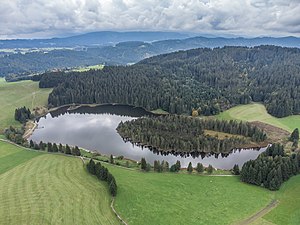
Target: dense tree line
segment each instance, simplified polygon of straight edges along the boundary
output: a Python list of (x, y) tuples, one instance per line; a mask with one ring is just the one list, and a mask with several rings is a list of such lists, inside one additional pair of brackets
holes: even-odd
[(300, 154), (293, 154), (289, 156), (285, 155), (282, 149), (284, 147), (278, 144), (275, 144), (268, 148), (266, 152), (261, 154), (257, 159), (246, 162), (243, 166), (241, 172), (241, 181), (260, 186), (262, 186), (271, 190), (278, 190), (283, 182), (287, 181), (290, 177), (295, 175), (300, 172)]
[[(263, 142), (266, 138), (266, 134), (255, 126), (252, 126), (248, 123), (232, 121), (225, 121), (209, 119), (204, 119), (175, 115), (167, 115), (169, 116), (149, 117), (145, 117), (120, 123), (117, 128), (118, 133), (122, 136), (124, 140), (140, 145), (145, 146), (164, 152), (178, 152), (182, 153), (201, 152), (227, 153), (231, 151), (232, 149), (242, 147), (251, 140), (257, 142)], [(223, 139), (205, 134), (203, 130), (210, 130), (240, 135), (245, 136), (243, 137), (233, 136)]]
[(81, 154), (80, 150), (78, 146), (71, 147), (67, 144), (65, 145), (53, 143), (47, 142), (49, 143), (45, 143), (41, 141), (37, 143), (32, 140), (29, 141), (23, 138), (24, 130), (23, 128), (15, 128), (11, 126), (9, 127), (11, 128), (6, 129), (4, 133), (7, 139), (17, 144), (36, 150), (38, 150), (50, 152), (57, 152), (76, 156), (80, 156)]
[(161, 108), (171, 113), (181, 114), (183, 113), (190, 114), (194, 108), (202, 115), (213, 115), (234, 105), (245, 104), (251, 101), (262, 102), (266, 105), (268, 112), (275, 116), (280, 117), (300, 113), (300, 50), (295, 48), (286, 48), (271, 46), (261, 46), (252, 48), (242, 47), (229, 47), (210, 49), (197, 49), (156, 56), (142, 61), (136, 65), (128, 66), (119, 66), (106, 67), (101, 71), (92, 71), (81, 73), (56, 74), (55, 82), (51, 77), (51, 73), (39, 76), (41, 88), (50, 85), (56, 86), (49, 97), (49, 105), (56, 106), (73, 103), (121, 103), (144, 107), (149, 110)]
[(102, 166), (100, 162), (95, 163), (92, 158), (87, 164), (87, 169), (91, 174), (96, 176), (99, 180), (105, 181), (108, 183), (109, 189), (110, 192), (112, 196), (116, 196), (117, 192), (117, 186), (116, 181), (114, 177), (108, 170), (106, 167)]
[[(166, 172), (179, 172), (181, 169), (181, 164), (179, 160), (177, 160), (175, 164), (171, 165), (171, 167), (169, 167), (169, 163), (168, 162), (164, 160), (161, 163), (159, 160), (155, 160), (154, 162), (153, 169), (154, 172), (159, 172), (157, 173)], [(190, 161), (187, 168), (187, 171), (188, 173), (192, 173), (194, 169), (200, 174), (204, 172), (205, 170), (209, 174), (213, 173), (214, 168), (212, 167), (214, 166), (210, 165), (206, 168), (204, 167), (202, 163), (197, 163), (197, 167), (195, 168), (193, 168), (192, 164)], [(150, 164), (146, 162), (145, 158), (142, 158), (140, 163), (141, 169), (142, 170), (148, 172), (152, 169)]]
[(37, 143), (32, 140), (30, 140), (29, 143), (29, 147), (33, 149), (38, 150), (50, 152), (58, 152), (70, 155), (78, 156), (82, 155), (78, 146), (71, 147), (67, 144), (65, 145), (53, 143), (49, 142), (45, 143), (41, 141), (38, 143)]
[(15, 114), (14, 116), (15, 120), (20, 121), (18, 122), (25, 123), (28, 119), (32, 119), (33, 117), (29, 108), (26, 108), (25, 106), (20, 108), (15, 109)]

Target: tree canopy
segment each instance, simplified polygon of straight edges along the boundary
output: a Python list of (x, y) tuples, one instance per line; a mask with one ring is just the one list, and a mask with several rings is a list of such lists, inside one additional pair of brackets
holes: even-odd
[[(175, 115), (166, 115), (168, 116), (150, 117), (145, 117), (120, 123), (117, 128), (118, 133), (122, 136), (125, 141), (129, 141), (135, 144), (149, 147), (150, 149), (159, 151), (164, 153), (183, 154), (187, 153), (191, 154), (203, 152), (210, 153), (229, 153), (232, 149), (242, 147), (251, 141), (262, 142), (266, 139), (266, 134), (258, 128), (247, 123), (234, 121), (225, 121), (210, 119), (204, 119)], [(210, 130), (223, 132), (234, 135), (220, 140), (218, 137), (205, 134), (204, 130)]]
[(144, 60), (132, 66), (108, 66), (100, 71), (91, 71), (80, 73), (73, 72), (67, 73), (49, 73), (31, 78), (40, 81), (40, 87), (55, 87), (49, 98), (50, 107), (73, 103), (120, 103), (143, 107), (149, 110), (161, 108), (171, 113), (179, 114), (183, 113), (197, 115), (195, 108), (201, 115), (214, 115), (237, 104), (246, 104), (252, 101), (263, 102), (269, 113), (277, 117), (282, 117), (300, 113), (300, 50), (296, 48), (285, 48), (273, 46), (260, 46), (252, 48), (242, 47), (227, 47), (210, 49), (206, 48), (183, 51), (157, 56)]

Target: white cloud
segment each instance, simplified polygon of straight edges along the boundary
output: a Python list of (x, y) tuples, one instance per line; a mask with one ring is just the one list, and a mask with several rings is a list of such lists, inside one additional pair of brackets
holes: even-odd
[(231, 34), (251, 36), (268, 35), (289, 35), (300, 36), (300, 7), (299, 0), (184, 0), (94, 0), (5, 0), (1, 2), (0, 11), (0, 38), (25, 37), (43, 37), (102, 30), (160, 30), (183, 31), (218, 34)]

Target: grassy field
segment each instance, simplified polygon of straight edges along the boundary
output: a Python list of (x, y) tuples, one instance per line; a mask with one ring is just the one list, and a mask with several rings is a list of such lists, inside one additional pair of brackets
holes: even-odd
[(98, 65), (94, 65), (85, 67), (81, 67), (73, 69), (72, 71), (77, 72), (85, 72), (91, 70), (102, 70), (104, 67), (104, 65), (100, 65), (102, 64)]
[(286, 183), (285, 182), (279, 191), (275, 193), (275, 197), (280, 201), (280, 204), (274, 209), (269, 213), (262, 218), (274, 224), (285, 225), (299, 225), (300, 223), (300, 175), (293, 177), (287, 182)]
[[(112, 212), (109, 206), (111, 198), (109, 194), (106, 184), (98, 181), (95, 177), (90, 176), (84, 168), (82, 162), (79, 158), (69, 157), (60, 155), (46, 154), (27, 151), (6, 143), (0, 142), (0, 208), (0, 224), (86, 224), (119, 224), (115, 216)], [(10, 164), (9, 169), (6, 164)]]
[(157, 173), (145, 173), (132, 170), (128, 170), (106, 165), (116, 178), (118, 185), (118, 194), (115, 203), (115, 207), (120, 214), (128, 223), (133, 225), (146, 224), (152, 225), (163, 224), (229, 224), (242, 219), (251, 215), (265, 206), (270, 202), (273, 195), (270, 191), (257, 187), (241, 183), (238, 177), (214, 177), (194, 175), (165, 173), (161, 174)]
[(40, 155), (42, 153), (31, 151), (26, 151), (20, 148), (18, 148), (13, 145), (0, 141), (0, 174), (4, 173), (9, 170), (20, 164), (25, 162), (35, 157)]
[(230, 119), (243, 120), (251, 122), (252, 121), (258, 121), (272, 125), (286, 130), (290, 132), (291, 132), (296, 128), (300, 128), (300, 115), (296, 115), (290, 116), (283, 118), (277, 118), (270, 115), (266, 110), (265, 106), (261, 104), (257, 103), (251, 103), (253, 104), (243, 105), (237, 106), (225, 111), (218, 115), (216, 115), (216, 118), (229, 120)]
[(170, 114), (168, 112), (162, 109), (158, 109), (150, 111), (155, 114), (161, 114), (165, 115)]
[[(299, 198), (298, 189), (300, 182), (300, 176), (295, 177), (288, 181), (279, 192), (271, 192), (265, 189), (241, 183), (238, 177), (217, 177), (167, 173), (145, 173), (135, 170), (117, 167), (109, 164), (105, 164), (114, 175), (118, 185), (118, 194), (114, 206), (124, 219), (130, 224), (231, 224), (251, 216), (264, 207), (275, 197), (280, 200), (280, 204), (268, 214), (258, 220), (255, 224), (299, 224), (300, 217), (299, 212)], [(111, 198), (106, 185), (87, 173), (83, 166), (82, 161), (78, 158), (28, 151), (4, 142), (0, 142), (0, 207), (0, 224), (120, 224), (109, 208)], [(2, 162), (10, 162), (6, 164)]]
[(14, 82), (9, 83), (5, 82), (4, 78), (0, 78), (0, 133), (7, 127), (11, 125), (16, 126), (20, 126), (20, 123), (14, 120), (14, 112), (16, 108), (24, 106), (28, 107), (32, 109), (37, 106), (43, 106), (47, 104), (47, 100), (51, 89), (39, 89), (37, 82), (28, 81)]

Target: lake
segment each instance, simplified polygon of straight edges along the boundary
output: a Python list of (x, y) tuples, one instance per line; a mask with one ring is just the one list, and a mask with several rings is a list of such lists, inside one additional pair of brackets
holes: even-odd
[(153, 152), (146, 148), (135, 146), (128, 142), (126, 144), (116, 130), (118, 124), (122, 121), (128, 121), (139, 117), (153, 115), (152, 113), (148, 112), (141, 108), (124, 105), (103, 105), (94, 107), (86, 106), (82, 106), (72, 110), (68, 110), (69, 107), (63, 107), (48, 114), (44, 117), (39, 118), (37, 128), (29, 139), (39, 143), (40, 141), (47, 142), (67, 144), (77, 146), (107, 155), (121, 156), (138, 161), (143, 157), (150, 163), (153, 164), (154, 160), (163, 160), (168, 161), (170, 165), (174, 164), (176, 160), (180, 160), (182, 167), (186, 167), (191, 161), (194, 167), (199, 161), (207, 167), (210, 163), (214, 168), (227, 169), (231, 169), (237, 163), (240, 167), (248, 160), (257, 158), (258, 155), (266, 149), (264, 148), (257, 150), (251, 149), (235, 150), (226, 157), (210, 155), (194, 158), (190, 156), (185, 156), (163, 155)]

